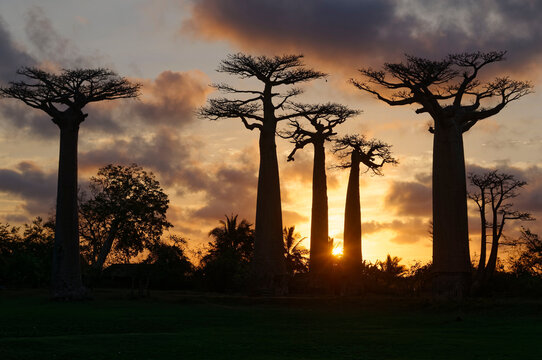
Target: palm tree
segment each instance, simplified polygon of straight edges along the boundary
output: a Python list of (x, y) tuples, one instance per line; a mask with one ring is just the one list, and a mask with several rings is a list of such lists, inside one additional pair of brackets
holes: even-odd
[(201, 270), (207, 283), (212, 289), (221, 291), (228, 290), (241, 290), (246, 284), (247, 278), (254, 251), (254, 230), (250, 227), (253, 226), (244, 219), (238, 223), (238, 216), (231, 215), (230, 217), (225, 216), (226, 220), (220, 220), (221, 225), (211, 230), (208, 235), (215, 240), (208, 243), (209, 246), (207, 254), (201, 260)]
[(295, 226), (293, 226), (284, 228), (283, 232), (284, 236), (284, 249), (286, 260), (287, 269), (289, 274), (293, 275), (296, 273), (302, 273), (308, 270), (306, 254), (307, 255), (310, 253), (308, 249), (304, 248), (301, 244), (302, 241), (306, 239), (306, 237), (301, 237), (300, 233), (295, 233)]
[(251, 224), (244, 219), (238, 224), (237, 223), (238, 215), (232, 215), (229, 217), (225, 215), (226, 220), (220, 220), (221, 226), (214, 228), (208, 234), (215, 239), (215, 242), (210, 242), (210, 254), (219, 255), (226, 251), (232, 251), (239, 256), (240, 260), (248, 262), (250, 261), (253, 253), (253, 242), (254, 232), (251, 228)]

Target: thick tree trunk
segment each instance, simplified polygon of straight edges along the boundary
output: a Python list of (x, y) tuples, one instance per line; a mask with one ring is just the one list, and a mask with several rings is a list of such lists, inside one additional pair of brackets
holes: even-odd
[(460, 298), (467, 294), (470, 284), (470, 260), (468, 236), (467, 205), (466, 180), (462, 135), (462, 131), (452, 119), (442, 119), (435, 122), (433, 158), (433, 266), (434, 273), (433, 290), (436, 296)]
[(328, 209), (327, 186), (325, 164), (325, 155), (324, 140), (314, 142), (313, 184), (312, 191), (311, 233), (310, 242), (310, 272), (318, 278), (327, 273), (330, 255), (328, 244)]
[(252, 279), (254, 291), (281, 295), (287, 291), (287, 274), (284, 253), (279, 173), (276, 151), (275, 135), (276, 127), (276, 119), (266, 120), (261, 128), (259, 143), (260, 161), (257, 196), (255, 231), (255, 244)]
[(351, 158), (351, 166), (347, 190), (345, 210), (344, 235), (344, 242), (343, 257), (346, 271), (349, 278), (355, 278), (359, 273), (362, 260), (361, 231), (360, 189), (359, 180), (360, 172), (359, 167), (360, 161), (359, 154), (354, 151)]
[(70, 119), (60, 124), (60, 147), (57, 194), (55, 235), (53, 257), (52, 285), (53, 297), (59, 299), (80, 299), (87, 295), (82, 283), (80, 261), (78, 224), (77, 193), (77, 150), (79, 123), (76, 119)]

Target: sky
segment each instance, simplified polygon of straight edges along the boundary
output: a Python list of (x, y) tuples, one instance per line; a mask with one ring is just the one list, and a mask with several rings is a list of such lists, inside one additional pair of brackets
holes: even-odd
[[(507, 50), (506, 61), (486, 67), (480, 75), (484, 81), (501, 75), (532, 82), (536, 92), (508, 105), (501, 113), (476, 125), (464, 137), (467, 172), (483, 172), (492, 168), (508, 172), (529, 183), (514, 202), (516, 209), (531, 212), (535, 218), (542, 219), (542, 93), (538, 90), (542, 81), (542, 2), (531, 0), (430, 1), (426, 0), (258, 0), (104, 0), (84, 1), (62, 0), (8, 0), (0, 2), (0, 85), (15, 79), (16, 68), (31, 65), (54, 71), (62, 68), (105, 67), (143, 85), (140, 99), (91, 104), (85, 108), (89, 116), (82, 125), (79, 140), (79, 177), (83, 186), (98, 168), (111, 163), (127, 165), (134, 162), (155, 173), (170, 198), (168, 217), (175, 227), (169, 231), (187, 238), (190, 248), (199, 249), (209, 241), (208, 233), (226, 215), (235, 214), (254, 222), (258, 161), (258, 134), (247, 130), (238, 119), (212, 121), (196, 118), (195, 111), (217, 94), (209, 84), (224, 82), (249, 90), (259, 84), (216, 72), (219, 62), (232, 53), (242, 52), (255, 55), (303, 54), (306, 65), (329, 74), (327, 78), (306, 84), (299, 101), (310, 103), (338, 102), (362, 112), (336, 129), (341, 134), (363, 134), (390, 143), (399, 165), (383, 169), (384, 176), (361, 175), (363, 258), (373, 262), (389, 254), (403, 258), (405, 263), (431, 260), (430, 236), (432, 135), (428, 131), (429, 115), (415, 115), (415, 107), (390, 107), (349, 84), (349, 78), (359, 78), (357, 68), (380, 68), (384, 62), (402, 62), (405, 53), (438, 60), (453, 52)], [(0, 99), (0, 222), (18, 224), (53, 213), (58, 161), (58, 130), (48, 117), (13, 100)], [(284, 223), (308, 238), (310, 231), (312, 148), (297, 151), (295, 162), (285, 161), (293, 146), (287, 140), (277, 139)], [(341, 243), (348, 171), (336, 168), (337, 159), (327, 151), (330, 236)], [(479, 228), (476, 205), (469, 203), (469, 226), (473, 259), (479, 251)], [(520, 223), (509, 223), (507, 233), (511, 237), (517, 236)], [(539, 220), (523, 224), (536, 232), (542, 232)]]

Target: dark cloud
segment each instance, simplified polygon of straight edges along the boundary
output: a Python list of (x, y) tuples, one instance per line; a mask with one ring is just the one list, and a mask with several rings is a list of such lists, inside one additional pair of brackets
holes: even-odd
[(15, 74), (16, 70), (22, 66), (28, 66), (35, 63), (34, 59), (18, 46), (13, 41), (2, 18), (0, 16), (0, 54), (1, 58), (0, 65), (0, 85), (4, 85), (9, 81), (14, 80), (16, 76)]
[(419, 56), (440, 57), (450, 52), (502, 50), (509, 50), (511, 60), (508, 67), (535, 65), (540, 59), (542, 44), (539, 40), (542, 36), (542, 3), (535, 1), (485, 0), (476, 2), (466, 0), (454, 1), (413, 0), (399, 2), (391, 0), (316, 0), (307, 2), (280, 0), (249, 0), (245, 1), (223, 0), (196, 0), (193, 5), (192, 16), (183, 23), (183, 32), (192, 33), (211, 40), (228, 40), (247, 51), (270, 53), (301, 52), (318, 59), (334, 68), (352, 69), (369, 65), (378, 66), (385, 61), (395, 61), (401, 58), (405, 52)]
[(393, 210), (394, 214), (405, 216), (423, 216), (427, 217), (431, 216), (432, 208), (432, 193), (431, 186), (418, 182), (409, 182), (393, 181), (386, 195), (385, 200), (386, 207)]
[(57, 180), (57, 176), (56, 172), (45, 172), (39, 166), (31, 162), (25, 161), (19, 163), (15, 169), (0, 169), (0, 191), (14, 195), (22, 199), (24, 203), (22, 206), (24, 210), (33, 215), (38, 215), (46, 213), (54, 206), (54, 200)]
[(192, 162), (190, 149), (198, 145), (188, 139), (182, 138), (168, 128), (160, 128), (154, 133), (144, 136), (139, 135), (129, 138), (112, 138), (106, 140), (97, 147), (87, 151), (82, 151), (79, 156), (80, 169), (84, 171), (91, 171), (111, 163), (122, 164), (135, 163), (155, 172), (163, 183), (168, 186), (182, 185), (191, 190), (202, 190), (205, 186), (207, 174)]
[(14, 136), (18, 136), (22, 134), (43, 139), (48, 139), (57, 138), (59, 135), (58, 127), (51, 121), (49, 116), (41, 111), (27, 106), (18, 100), (13, 99), (9, 100), (5, 99), (0, 102), (0, 115), (4, 121), (3, 131), (10, 131)]
[(220, 219), (226, 214), (238, 214), (242, 217), (252, 221), (255, 217), (258, 166), (248, 152), (243, 152), (236, 157), (230, 159), (228, 165), (220, 165), (216, 171), (212, 171), (207, 172), (208, 177), (205, 183), (205, 205), (192, 213), (193, 216), (206, 219)]

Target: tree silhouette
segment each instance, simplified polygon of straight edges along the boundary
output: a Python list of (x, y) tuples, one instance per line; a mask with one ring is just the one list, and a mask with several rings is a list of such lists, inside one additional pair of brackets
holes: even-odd
[(534, 233), (529, 229), (522, 228), (520, 237), (518, 242), (523, 248), (521, 252), (517, 258), (512, 261), (512, 270), (517, 274), (528, 273), (532, 275), (542, 275), (542, 240), (538, 234)]
[(398, 164), (397, 160), (392, 157), (390, 150), (391, 146), (378, 140), (374, 139), (367, 140), (363, 135), (349, 135), (335, 140), (334, 151), (338, 156), (345, 160), (338, 166), (344, 168), (350, 168), (349, 178), (346, 197), (345, 212), (343, 252), (343, 261), (345, 270), (349, 276), (354, 277), (359, 273), (362, 264), (361, 225), (360, 188), (359, 182), (360, 170), (360, 164), (364, 165), (368, 168), (364, 172), (371, 172), (376, 175), (382, 175), (382, 167), (386, 164)]
[(238, 215), (225, 216), (226, 220), (220, 220), (221, 226), (214, 228), (209, 232), (209, 236), (213, 238), (213, 241), (208, 243), (209, 248), (207, 253), (202, 259), (202, 271), (208, 285), (217, 290), (238, 290), (245, 286), (245, 281), (248, 273), (248, 269), (253, 256), (254, 248), (254, 231), (249, 223), (244, 219), (238, 222)]
[[(434, 135), (433, 150), (433, 221), (434, 227), (433, 246), (434, 290), (435, 294), (461, 296), (468, 290), (470, 279), (470, 259), (468, 237), (466, 178), (462, 135), (479, 121), (497, 114), (509, 103), (531, 92), (532, 86), (529, 82), (516, 81), (504, 76), (483, 84), (477, 78), (481, 69), (490, 64), (504, 60), (505, 51), (479, 52), (452, 54), (442, 60), (436, 61), (407, 55), (404, 63), (385, 63), (383, 70), (361, 69), (360, 73), (366, 78), (366, 82), (351, 80), (357, 88), (375, 95), (380, 100), (392, 106), (417, 104), (422, 106), (415, 111), (419, 114), (428, 113), (434, 121), (428, 130)], [(496, 104), (485, 107), (481, 103), (496, 100)], [(383, 91), (376, 90), (373, 85), (380, 87)]]
[[(477, 205), (479, 209), (481, 221), (481, 248), (479, 264), (477, 269), (479, 281), (485, 283), (494, 273), (497, 261), (499, 244), (502, 237), (505, 224), (508, 220), (519, 220), (523, 221), (534, 220), (530, 214), (526, 212), (521, 212), (513, 209), (513, 204), (507, 201), (518, 196), (518, 191), (522, 189), (527, 183), (516, 179), (514, 175), (500, 172), (496, 170), (479, 175), (475, 174), (469, 174), (470, 183), (478, 189), (468, 193), (469, 198), (473, 200)], [(486, 260), (487, 228), (491, 228), (491, 235), (492, 237), (490, 254), (486, 265)], [(491, 221), (487, 221), (485, 214), (486, 204), (490, 210)]]
[(295, 226), (294, 226), (284, 228), (283, 232), (284, 236), (284, 248), (286, 260), (286, 264), (288, 272), (291, 276), (297, 273), (302, 273), (308, 271), (307, 260), (306, 255), (309, 255), (309, 251), (301, 245), (302, 241), (306, 239), (306, 238), (295, 232)]
[(221, 63), (217, 71), (239, 76), (241, 79), (254, 78), (263, 84), (263, 90), (243, 90), (234, 88), (226, 84), (216, 84), (215, 87), (222, 92), (242, 97), (241, 99), (219, 98), (209, 100), (209, 105), (200, 109), (200, 116), (213, 120), (228, 118), (239, 118), (247, 129), (252, 130), (256, 129), (260, 131), (259, 144), (260, 163), (258, 181), (255, 229), (255, 249), (252, 274), (254, 290), (272, 291), (283, 294), (286, 290), (284, 282), (286, 271), (283, 253), (281, 198), (275, 136), (278, 122), (305, 115), (303, 111), (289, 110), (285, 108), (291, 98), (301, 94), (301, 89), (291, 88), (283, 93), (275, 89), (282, 86), (290, 86), (323, 77), (325, 74), (306, 68), (301, 60), (302, 55), (287, 55), (271, 57), (262, 56), (256, 57), (239, 53), (231, 55)]
[[(342, 105), (329, 103), (324, 105), (291, 104), (291, 109), (304, 114), (303, 118), (307, 121), (302, 122), (296, 118), (290, 120), (290, 130), (284, 132), (281, 136), (285, 138), (290, 138), (295, 147), (288, 157), (288, 161), (293, 161), (296, 151), (311, 143), (314, 147), (311, 225), (310, 248), (310, 272), (317, 278), (329, 271), (330, 254), (328, 250), (328, 209), (327, 186), (325, 162), (325, 142), (331, 140), (336, 134), (333, 129), (338, 125), (343, 123), (349, 118), (359, 113), (359, 111), (352, 110)], [(308, 130), (305, 122), (309, 123), (312, 131)]]
[(24, 67), (16, 72), (27, 79), (16, 82), (11, 82), (9, 86), (0, 88), (0, 97), (13, 98), (23, 101), (26, 105), (45, 112), (60, 129), (60, 147), (56, 212), (56, 221), (52, 278), (53, 297), (69, 299), (84, 297), (86, 292), (82, 284), (79, 255), (78, 213), (77, 208), (77, 147), (79, 126), (87, 116), (82, 110), (88, 103), (106, 100), (137, 97), (140, 85), (131, 83), (108, 69), (86, 69), (64, 70), (59, 74), (54, 74), (36, 68)]
[(153, 174), (147, 172), (135, 164), (129, 166), (115, 165), (110, 164), (99, 169), (97, 175), (90, 179), (91, 196), (81, 202), (79, 207), (80, 219), (80, 234), (83, 240), (82, 246), (89, 262), (95, 271), (100, 273), (112, 251), (118, 260), (126, 262), (146, 249), (151, 249), (159, 244), (164, 230), (172, 226), (166, 219), (166, 213), (169, 206), (168, 196), (163, 191)]

